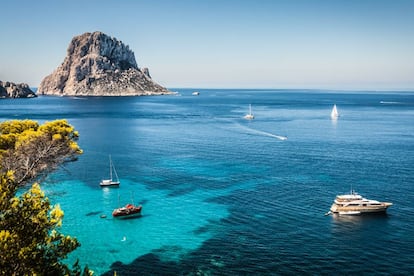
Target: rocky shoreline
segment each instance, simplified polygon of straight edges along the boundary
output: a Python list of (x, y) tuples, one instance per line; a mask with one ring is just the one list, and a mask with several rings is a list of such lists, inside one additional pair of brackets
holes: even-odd
[(28, 84), (24, 83), (17, 84), (12, 82), (6, 81), (0, 81), (0, 98), (32, 98), (37, 97), (37, 96), (34, 91), (31, 90)]

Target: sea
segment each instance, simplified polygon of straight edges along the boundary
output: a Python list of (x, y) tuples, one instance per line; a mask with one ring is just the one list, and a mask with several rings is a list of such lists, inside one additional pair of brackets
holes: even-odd
[[(177, 94), (166, 96), (127, 97), (52, 97), (42, 96), (32, 99), (0, 99), (0, 120), (31, 119), (42, 122), (66, 118), (80, 133), (79, 145), (84, 152), (77, 161), (66, 164), (50, 175), (40, 184), (52, 204), (60, 204), (65, 214), (60, 232), (78, 238), (81, 246), (70, 254), (66, 262), (72, 265), (78, 258), (82, 266), (86, 265), (98, 275), (161, 275), (414, 275), (414, 91), (355, 91), (260, 89), (173, 89)], [(348, 194), (352, 189), (367, 198), (394, 203), (384, 215), (342, 216), (326, 215), (337, 194)], [(112, 218), (112, 210), (131, 202), (142, 205), (142, 216), (134, 219), (121, 220)], [(119, 188), (101, 188), (98, 183), (109, 176), (109, 155), (114, 164), (121, 183)], [(336, 103), (340, 117), (336, 120), (330, 119), (330, 111)], [(243, 119), (251, 104), (255, 119)], [(199, 96), (191, 95), (198, 90)]]

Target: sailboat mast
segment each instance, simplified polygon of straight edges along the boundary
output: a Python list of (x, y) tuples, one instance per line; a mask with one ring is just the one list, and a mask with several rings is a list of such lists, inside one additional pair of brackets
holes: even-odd
[[(119, 178), (114, 165), (112, 163), (112, 167), (111, 167), (113, 170), (115, 174), (116, 180), (117, 181), (119, 181)], [(112, 175), (111, 173), (111, 177), (112, 179)]]
[(112, 162), (111, 155), (109, 155), (109, 161), (110, 161), (109, 163), (110, 177), (111, 182), (113, 178), (112, 177)]

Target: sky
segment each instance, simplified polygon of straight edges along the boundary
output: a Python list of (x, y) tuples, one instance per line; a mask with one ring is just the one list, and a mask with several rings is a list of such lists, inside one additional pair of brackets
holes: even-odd
[(168, 88), (277, 88), (316, 89), (414, 90), (414, 0), (204, 0), (52, 0), (0, 0), (0, 80), (27, 83), (32, 87), (37, 87), (43, 78), (48, 75), (63, 62), (69, 43), (74, 36), (87, 32), (101, 31), (127, 44), (134, 52), (139, 67), (148, 67), (153, 80)]

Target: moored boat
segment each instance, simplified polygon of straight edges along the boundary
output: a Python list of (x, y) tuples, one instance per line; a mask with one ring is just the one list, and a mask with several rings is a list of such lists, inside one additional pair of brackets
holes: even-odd
[(132, 204), (127, 204), (126, 206), (118, 208), (113, 210), (112, 214), (114, 218), (122, 218), (120, 219), (127, 218), (131, 218), (141, 216), (141, 214), (142, 206), (140, 205), (136, 206)]
[(358, 194), (352, 190), (350, 194), (341, 195), (337, 195), (330, 209), (331, 213), (342, 215), (359, 215), (365, 213), (377, 213), (386, 212), (388, 207), (392, 206), (392, 203), (388, 202), (380, 202), (376, 200), (367, 199)]
[[(101, 180), (100, 185), (102, 187), (119, 187), (120, 183), (115, 167), (112, 161), (111, 156), (109, 156), (109, 164), (110, 178), (108, 179)], [(116, 178), (114, 181), (113, 177), (113, 175), (114, 173)]]

